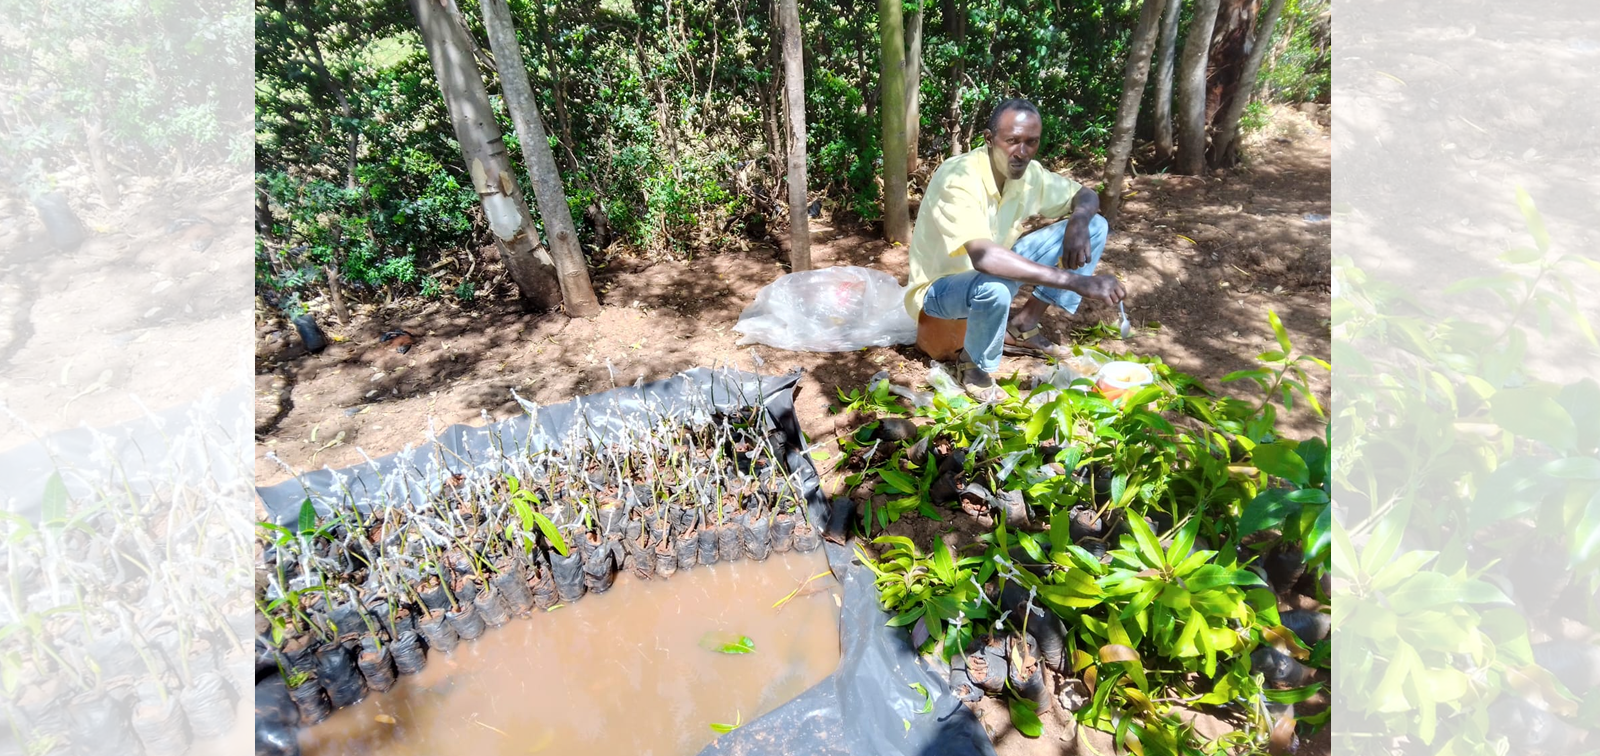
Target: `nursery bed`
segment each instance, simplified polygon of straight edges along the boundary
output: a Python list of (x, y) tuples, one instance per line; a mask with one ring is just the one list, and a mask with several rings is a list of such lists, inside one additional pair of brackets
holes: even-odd
[[(884, 626), (888, 616), (878, 608), (872, 575), (841, 542), (851, 505), (846, 499), (830, 505), (823, 497), (793, 411), (793, 394), (799, 373), (776, 377), (700, 368), (663, 381), (616, 389), (551, 407), (526, 406), (531, 413), (486, 427), (450, 426), (429, 444), (352, 468), (308, 472), (280, 485), (257, 490), (270, 518), (282, 529), (305, 525), (308, 499), (322, 517), (346, 504), (366, 513), (383, 505), (383, 497), (407, 497), (418, 503), (494, 454), (533, 454), (576, 432), (595, 443), (625, 432), (630, 417), (702, 407), (725, 413), (763, 406), (782, 466), (797, 485), (805, 511), (795, 513), (794, 551), (805, 551), (825, 529), (838, 543), (825, 543), (829, 569), (840, 584), (839, 666), (820, 682), (768, 714), (723, 735), (705, 749), (706, 753), (956, 754), (989, 754), (994, 751), (972, 713), (949, 696), (944, 674), (934, 673), (913, 651), (903, 630)], [(298, 715), (281, 678), (282, 658), (263, 647), (258, 655), (258, 753), (294, 753)], [(498, 695), (476, 710), (507, 706)], [(452, 654), (482, 653), (464, 642)], [(453, 656), (429, 651), (428, 665)], [(728, 712), (720, 723), (734, 724), (741, 712)], [(808, 545), (801, 536), (810, 523), (816, 527)], [(591, 611), (602, 613), (609, 602), (601, 597)], [(542, 676), (526, 679), (527, 684), (553, 684)], [(340, 653), (356, 654), (353, 642)]]

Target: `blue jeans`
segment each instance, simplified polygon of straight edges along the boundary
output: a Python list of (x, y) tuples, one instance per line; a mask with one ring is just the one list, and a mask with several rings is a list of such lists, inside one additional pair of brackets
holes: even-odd
[[(928, 288), (922, 310), (932, 317), (968, 320), (964, 345), (966, 352), (979, 368), (989, 373), (997, 370), (1000, 364), (1011, 303), (1021, 285), (1018, 281), (998, 277), (973, 270), (935, 280)], [(1039, 264), (1055, 267), (1060, 259), (1067, 221), (1063, 220), (1024, 237), (1015, 244), (1014, 252)], [(1108, 230), (1107, 222), (1097, 214), (1089, 223), (1090, 253), (1089, 263), (1071, 272), (1083, 275), (1092, 275), (1104, 251)], [(1031, 296), (1074, 314), (1082, 298), (1079, 294), (1058, 289), (1036, 286)]]

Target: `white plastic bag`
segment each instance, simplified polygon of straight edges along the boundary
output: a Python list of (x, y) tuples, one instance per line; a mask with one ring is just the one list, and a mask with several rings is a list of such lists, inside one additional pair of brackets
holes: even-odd
[(841, 266), (784, 275), (759, 291), (754, 302), (744, 310), (733, 330), (745, 334), (738, 344), (760, 343), (791, 351), (829, 352), (850, 351), (866, 347), (914, 343), (917, 325), (903, 309), (904, 290), (891, 275), (883, 271), (853, 266)]

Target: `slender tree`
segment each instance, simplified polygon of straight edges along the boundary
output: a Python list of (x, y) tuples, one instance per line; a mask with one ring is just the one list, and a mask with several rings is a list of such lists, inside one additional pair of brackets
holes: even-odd
[(801, 41), (801, 31), (796, 0), (779, 0), (780, 22), (782, 26), (782, 38), (788, 130), (788, 163), (787, 167), (790, 223), (790, 259), (792, 272), (811, 270), (809, 244), (809, 223), (806, 168), (806, 137), (803, 56)]
[(908, 175), (915, 174), (918, 169), (919, 159), (918, 152), (920, 141), (920, 88), (922, 61), (924, 9), (922, 0), (918, 0), (915, 11), (906, 19), (906, 32), (909, 41), (905, 66), (906, 138), (908, 147), (906, 171)]
[(1184, 45), (1178, 78), (1177, 102), (1178, 106), (1178, 139), (1177, 172), (1189, 175), (1199, 175), (1205, 168), (1206, 131), (1205, 92), (1207, 54), (1220, 0), (1197, 0)]
[(1212, 32), (1212, 40), (1207, 54), (1206, 115), (1208, 126), (1214, 124), (1217, 114), (1225, 110), (1238, 88), (1241, 71), (1249, 50), (1252, 29), (1261, 9), (1261, 0), (1221, 0)]
[(1215, 117), (1212, 130), (1212, 139), (1209, 163), (1214, 167), (1229, 167), (1237, 162), (1238, 125), (1244, 110), (1252, 98), (1261, 64), (1269, 47), (1273, 30), (1284, 5), (1284, 0), (1273, 0), (1258, 21), (1256, 31), (1250, 43), (1248, 55), (1241, 69), (1237, 86), (1225, 109)]
[(519, 290), (524, 308), (534, 311), (553, 310), (561, 305), (561, 294), (554, 263), (541, 244), (512, 172), (509, 157), (477, 67), (471, 38), (458, 20), (460, 14), (452, 0), (407, 0), (414, 15), (474, 185), (489, 218), (508, 271)]
[(506, 0), (479, 0), (484, 23), (499, 72), (502, 88), (534, 191), (537, 207), (544, 220), (552, 258), (557, 270), (566, 314), (575, 317), (593, 317), (601, 311), (591, 283), (565, 191), (529, 81)]
[[(958, 55), (954, 60), (949, 79), (952, 90), (946, 120), (948, 126), (949, 156), (954, 158), (966, 150), (962, 137), (963, 127), (962, 99), (963, 101), (965, 75), (963, 58)], [(964, 49), (966, 42), (966, 13), (957, 0), (941, 0), (941, 15), (943, 20), (945, 36), (953, 41), (957, 50)]]
[(1166, 0), (1143, 0), (1143, 5), (1124, 68), (1123, 92), (1115, 120), (1106, 166), (1106, 188), (1102, 203), (1102, 212), (1108, 222), (1114, 222), (1119, 211), (1126, 167), (1131, 150), (1134, 132), (1141, 101), (1148, 75), (1150, 61), (1156, 38), (1156, 28)]
[(881, 113), (883, 133), (882, 161), (883, 165), (884, 217), (884, 237), (891, 243), (909, 244), (911, 233), (908, 205), (906, 159), (907, 155), (903, 17), (901, 0), (879, 0), (881, 45), (880, 87), (882, 91)]
[(1175, 57), (1182, 0), (1168, 0), (1166, 10), (1162, 20), (1152, 113), (1155, 130), (1156, 159), (1159, 164), (1171, 161), (1175, 151), (1172, 117), (1172, 95)]

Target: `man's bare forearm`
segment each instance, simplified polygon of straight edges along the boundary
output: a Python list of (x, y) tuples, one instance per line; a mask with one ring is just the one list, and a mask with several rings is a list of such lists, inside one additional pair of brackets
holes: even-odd
[(966, 248), (975, 269), (982, 273), (1037, 286), (1043, 286), (1081, 293), (1081, 282), (1087, 277), (1053, 266), (1046, 266), (1023, 257), (991, 240), (980, 239), (967, 242)]
[(1074, 220), (1081, 220), (1086, 223), (1099, 213), (1100, 205), (1098, 193), (1086, 187), (1082, 187), (1074, 197), (1070, 218)]

